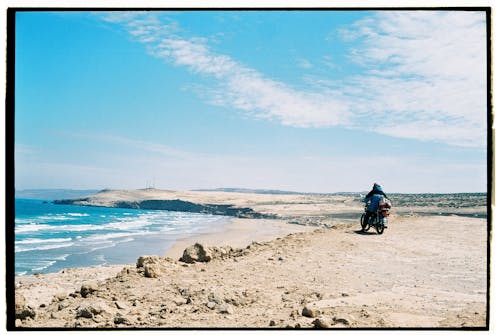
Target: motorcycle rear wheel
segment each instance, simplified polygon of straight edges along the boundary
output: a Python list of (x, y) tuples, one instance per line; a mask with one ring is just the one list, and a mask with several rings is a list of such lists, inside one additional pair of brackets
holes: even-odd
[[(369, 222), (366, 222), (365, 221), (366, 213), (363, 213), (360, 220), (362, 231), (366, 231), (365, 232), (369, 230), (370, 226), (368, 223)], [(366, 220), (367, 221), (369, 220)]]
[(385, 228), (383, 223), (381, 222), (380, 222), (376, 224), (375, 229), (376, 227), (376, 231), (378, 234), (382, 234), (384, 232), (384, 228)]

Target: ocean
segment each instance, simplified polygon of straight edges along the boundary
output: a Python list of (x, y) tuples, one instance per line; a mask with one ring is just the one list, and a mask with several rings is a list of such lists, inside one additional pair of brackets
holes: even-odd
[(65, 205), (55, 205), (49, 201), (15, 198), (15, 275), (57, 272), (65, 268), (134, 263), (140, 255), (163, 255), (170, 246), (178, 239), (199, 234), (210, 228), (228, 223), (228, 217), (205, 214), (151, 210), (143, 210)]

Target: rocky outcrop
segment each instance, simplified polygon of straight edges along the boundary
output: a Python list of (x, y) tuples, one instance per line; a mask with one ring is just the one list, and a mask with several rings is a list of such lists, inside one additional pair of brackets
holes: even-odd
[(212, 258), (212, 253), (210, 249), (202, 244), (197, 243), (185, 249), (182, 256), (180, 260), (186, 263), (204, 262), (208, 262), (213, 259)]
[(142, 272), (143, 272), (145, 277), (150, 278), (160, 278), (165, 271), (165, 265), (169, 263), (172, 260), (169, 258), (165, 258), (157, 256), (140, 256), (137, 261), (136, 266)]
[(246, 249), (234, 248), (230, 246), (216, 247), (208, 247), (204, 245), (199, 243), (195, 243), (194, 245), (190, 246), (184, 250), (183, 254), (179, 261), (186, 263), (209, 262), (215, 259), (224, 259), (243, 256), (250, 252)]
[(97, 206), (123, 208), (134, 209), (161, 210), (187, 212), (229, 216), (241, 218), (276, 218), (276, 215), (264, 214), (256, 212), (253, 209), (245, 207), (236, 207), (232, 205), (214, 204), (199, 204), (178, 199), (172, 200), (154, 200), (132, 201), (117, 201), (110, 204), (103, 204), (101, 205), (97, 202), (92, 202), (90, 198), (80, 198), (78, 199), (73, 199), (53, 200), (54, 205), (55, 204), (89, 206)]

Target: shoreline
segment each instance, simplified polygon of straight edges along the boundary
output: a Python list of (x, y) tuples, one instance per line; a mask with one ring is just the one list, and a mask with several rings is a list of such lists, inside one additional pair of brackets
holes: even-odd
[[(294, 233), (313, 230), (319, 227), (313, 227), (286, 223), (286, 220), (266, 219), (246, 219), (227, 217), (228, 222), (217, 226), (208, 228), (194, 235), (181, 238), (177, 240), (162, 253), (153, 256), (168, 257), (177, 260), (181, 257), (185, 248), (197, 243), (213, 246), (220, 246), (229, 245), (235, 248), (244, 248), (253, 242), (265, 242)], [(115, 276), (125, 267), (135, 267), (135, 262), (127, 264), (108, 264), (104, 265), (75, 267), (65, 268), (59, 271), (46, 273), (14, 276), (16, 289), (24, 286), (30, 288), (18, 290), (25, 296), (28, 305), (35, 307), (45, 304), (49, 304), (54, 296), (60, 294), (69, 294), (79, 289), (84, 282), (105, 280)], [(135, 260), (146, 255), (138, 253)]]
[[(16, 327), (27, 328), (51, 327), (62, 328), (137, 328), (141, 329), (206, 328), (311, 328), (319, 326), (336, 328), (467, 327), (482, 329), (487, 325), (487, 310), (488, 288), (486, 268), (487, 220), (454, 216), (400, 217), (393, 218), (387, 231), (381, 236), (372, 231), (361, 232), (358, 225), (348, 224), (327, 228), (309, 227), (312, 231), (290, 234), (263, 242), (210, 261), (191, 264), (162, 257), (146, 257), (142, 267), (138, 267), (134, 264), (121, 269), (117, 267), (107, 280), (95, 281), (92, 294), (82, 294), (78, 288), (54, 294), (52, 300), (37, 305), (35, 298), (43, 293), (48, 298), (48, 289), (88, 281), (82, 276), (105, 275), (101, 268), (86, 269), (71, 269), (61, 274), (39, 275), (35, 284), (24, 284), (15, 291), (25, 297), (25, 312), (36, 312), (35, 316), (16, 320)], [(230, 224), (225, 238), (229, 238), (232, 231), (243, 231), (239, 224), (258, 232), (259, 226), (247, 221)], [(201, 241), (223, 241), (219, 234), (207, 233)], [(147, 275), (148, 271), (155, 271), (153, 276)], [(190, 243), (187, 238), (180, 243)], [(261, 233), (260, 238), (270, 237)]]
[(293, 233), (313, 230), (319, 228), (317, 227), (286, 223), (286, 220), (270, 219), (247, 219), (228, 217), (229, 222), (216, 228), (212, 228), (198, 235), (179, 239), (165, 252), (163, 256), (172, 258), (176, 260), (181, 257), (185, 248), (198, 242), (210, 246), (222, 246), (229, 245), (234, 248), (243, 248), (254, 242), (266, 242)]

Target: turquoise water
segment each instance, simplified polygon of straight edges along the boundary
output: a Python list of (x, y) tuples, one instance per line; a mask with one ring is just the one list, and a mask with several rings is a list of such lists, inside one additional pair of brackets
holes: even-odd
[(139, 255), (162, 255), (177, 239), (198, 234), (211, 227), (227, 223), (227, 217), (204, 214), (150, 210), (136, 210), (115, 208), (56, 205), (41, 200), (23, 199), (15, 199), (15, 275), (56, 272), (64, 268), (134, 263)]

